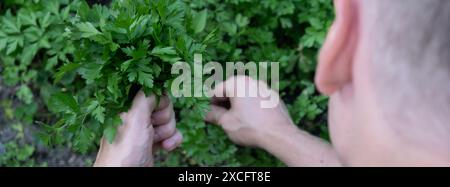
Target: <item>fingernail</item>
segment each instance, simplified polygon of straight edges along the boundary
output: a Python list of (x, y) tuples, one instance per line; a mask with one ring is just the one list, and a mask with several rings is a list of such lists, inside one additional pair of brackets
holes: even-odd
[(175, 142), (172, 140), (167, 140), (165, 143), (165, 148), (170, 150), (173, 149)]

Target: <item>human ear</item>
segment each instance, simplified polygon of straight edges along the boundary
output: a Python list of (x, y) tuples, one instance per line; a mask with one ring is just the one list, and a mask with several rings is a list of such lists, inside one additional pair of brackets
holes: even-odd
[(320, 52), (318, 66), (316, 72), (315, 82), (317, 87), (320, 92), (326, 95), (331, 95), (340, 89), (345, 85), (352, 82), (352, 71), (353, 59), (359, 34), (358, 29), (359, 12), (357, 11), (358, 7), (357, 1), (351, 0), (335, 0), (334, 2), (336, 14), (336, 17), (334, 22), (328, 33), (327, 37)]

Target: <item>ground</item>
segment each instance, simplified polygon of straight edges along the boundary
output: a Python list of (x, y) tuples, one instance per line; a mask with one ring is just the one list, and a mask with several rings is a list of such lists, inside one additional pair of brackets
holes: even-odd
[[(38, 129), (36, 124), (30, 125), (25, 125), (6, 118), (4, 107), (0, 107), (0, 166), (48, 166), (52, 167), (63, 166), (71, 166), (75, 167), (84, 166), (90, 166), (95, 158), (95, 154), (94, 153), (83, 155), (74, 152), (68, 147), (62, 147), (50, 148), (37, 141), (37, 135)], [(0, 80), (0, 101), (6, 101), (8, 93), (12, 93), (11, 88), (7, 88), (1, 85), (1, 77)]]

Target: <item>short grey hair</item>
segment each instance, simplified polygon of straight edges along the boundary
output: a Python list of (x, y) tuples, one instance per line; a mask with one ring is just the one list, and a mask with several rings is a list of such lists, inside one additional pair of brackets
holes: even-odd
[(428, 145), (432, 144), (438, 146), (446, 147), (450, 154), (450, 16), (450, 0), (362, 0), (362, 22), (366, 37), (370, 37), (370, 67), (375, 70), (371, 77), (374, 81), (376, 89), (377, 99), (384, 112), (385, 119), (401, 134)]

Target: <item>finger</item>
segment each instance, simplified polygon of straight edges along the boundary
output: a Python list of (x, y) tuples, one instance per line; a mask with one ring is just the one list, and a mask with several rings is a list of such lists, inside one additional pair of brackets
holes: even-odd
[(156, 126), (162, 125), (166, 124), (170, 122), (171, 118), (175, 118), (175, 114), (172, 105), (172, 103), (168, 103), (170, 104), (165, 108), (163, 110), (157, 111), (152, 114), (152, 124)]
[(205, 120), (205, 121), (211, 123), (218, 124), (220, 125), (221, 118), (227, 113), (227, 110), (225, 108), (215, 105), (211, 105), (210, 110), (207, 114)]
[[(153, 95), (146, 97), (144, 93), (140, 90), (136, 95), (134, 99), (131, 107), (128, 112), (124, 115), (121, 116), (125, 118), (124, 123), (127, 127), (126, 129), (130, 128), (135, 130), (132, 131), (137, 131), (148, 130), (151, 125), (151, 114), (153, 110), (156, 106), (156, 99), (154, 95)], [(125, 129), (125, 125), (121, 128)]]
[(174, 135), (169, 138), (164, 140), (161, 144), (164, 150), (165, 149), (167, 151), (171, 151), (175, 149), (177, 147), (182, 143), (182, 139), (183, 139), (182, 135), (178, 130)]
[(227, 94), (227, 85), (229, 85), (230, 79), (227, 80), (216, 85), (212, 91), (211, 89), (212, 95), (213, 93), (213, 98), (216, 98), (218, 100), (223, 100), (227, 98), (227, 95), (231, 95), (232, 94)]
[(171, 103), (169, 96), (165, 95), (164, 95), (160, 97), (158, 102), (158, 106), (156, 107), (154, 111), (158, 111), (163, 110), (168, 107)]
[(132, 105), (127, 115), (128, 116), (143, 116), (150, 117), (151, 113), (154, 109), (156, 104), (156, 99), (154, 95), (152, 95), (148, 97), (145, 96), (144, 92), (140, 91), (139, 91), (135, 97), (133, 101)]
[(248, 89), (257, 89), (256, 85), (254, 80), (247, 76), (234, 76), (232, 77), (231, 77), (225, 81), (218, 84), (212, 91), (214, 96), (218, 98), (228, 97), (230, 100), (237, 96), (238, 90), (240, 90), (246, 93), (248, 93)]
[(170, 137), (175, 134), (176, 130), (176, 123), (175, 118), (172, 118), (169, 123), (168, 123), (164, 125), (158, 126), (153, 129), (155, 129), (154, 134), (154, 142), (158, 142), (166, 139)]

